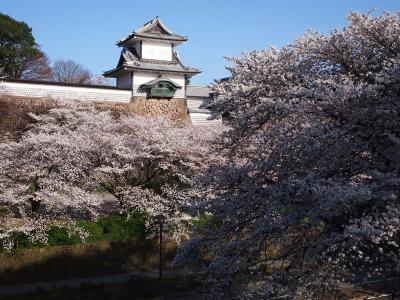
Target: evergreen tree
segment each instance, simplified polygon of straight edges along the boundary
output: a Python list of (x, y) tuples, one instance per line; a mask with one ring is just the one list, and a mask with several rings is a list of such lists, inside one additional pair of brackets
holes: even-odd
[(51, 70), (49, 66), (49, 61), (45, 54), (41, 51), (32, 34), (32, 29), (24, 22), (17, 21), (7, 15), (0, 13), (0, 68), (3, 70), (5, 77), (15, 79), (49, 79), (51, 75)]

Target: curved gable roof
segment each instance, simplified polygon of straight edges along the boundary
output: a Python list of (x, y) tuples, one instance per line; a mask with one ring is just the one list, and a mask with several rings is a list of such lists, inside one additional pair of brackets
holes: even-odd
[(182, 36), (172, 32), (162, 21), (158, 16), (150, 21), (146, 23), (140, 28), (133, 32), (125, 38), (117, 42), (117, 45), (120, 46), (124, 45), (132, 39), (136, 38), (137, 39), (152, 39), (167, 40), (179, 42), (183, 42), (187, 41), (187, 37)]
[(159, 17), (157, 15), (157, 17), (146, 23), (140, 28), (136, 30), (136, 33), (142, 33), (146, 32), (148, 33), (152, 32), (163, 33), (169, 35), (174, 35), (174, 33), (166, 26), (165, 25)]
[(174, 87), (181, 90), (182, 86), (168, 78), (162, 75), (157, 78), (143, 84), (142, 83), (142, 87), (151, 87), (160, 82), (167, 82), (171, 84)]

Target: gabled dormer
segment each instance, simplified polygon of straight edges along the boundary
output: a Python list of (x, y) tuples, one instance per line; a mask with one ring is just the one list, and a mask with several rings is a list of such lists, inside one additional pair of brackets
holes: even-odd
[(156, 18), (145, 24), (140, 28), (129, 35), (125, 38), (117, 42), (117, 45), (121, 47), (133, 47), (136, 51), (141, 59), (157, 60), (164, 61), (172, 61), (173, 57), (173, 47), (187, 41), (187, 37), (176, 34), (166, 27), (159, 17)]
[(117, 42), (118, 46), (122, 47), (131, 45), (138, 41), (148, 40), (169, 42), (174, 46), (181, 44), (187, 41), (187, 37), (182, 36), (174, 33), (166, 27), (158, 16), (149, 22), (144, 24), (141, 28), (133, 32), (125, 38)]

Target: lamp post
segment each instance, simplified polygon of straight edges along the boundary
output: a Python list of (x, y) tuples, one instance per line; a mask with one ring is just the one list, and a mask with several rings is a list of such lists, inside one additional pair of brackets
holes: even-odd
[(163, 224), (164, 218), (163, 216), (159, 216), (158, 215), (157, 220), (159, 224), (159, 278), (161, 281), (163, 274)]

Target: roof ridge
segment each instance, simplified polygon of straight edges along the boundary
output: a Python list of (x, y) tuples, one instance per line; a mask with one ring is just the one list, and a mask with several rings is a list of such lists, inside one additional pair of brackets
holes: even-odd
[(159, 26), (166, 34), (171, 35), (175, 35), (162, 21), (157, 15), (157, 17), (146, 23), (140, 28), (133, 32), (136, 33), (144, 33), (152, 29), (155, 25), (159, 25)]
[[(173, 41), (182, 42), (187, 41), (187, 37), (175, 33), (166, 26), (163, 22), (159, 16), (146, 23), (143, 26), (136, 30), (133, 30), (129, 35), (124, 38), (119, 40), (116, 44), (120, 46), (122, 44), (135, 36), (139, 37), (155, 39), (164, 39)], [(151, 30), (156, 26), (157, 26), (161, 29), (156, 32)]]
[(150, 22), (151, 24), (154, 20), (159, 18), (159, 16), (156, 16), (156, 17), (149, 21), (143, 24), (143, 27), (149, 24)]

